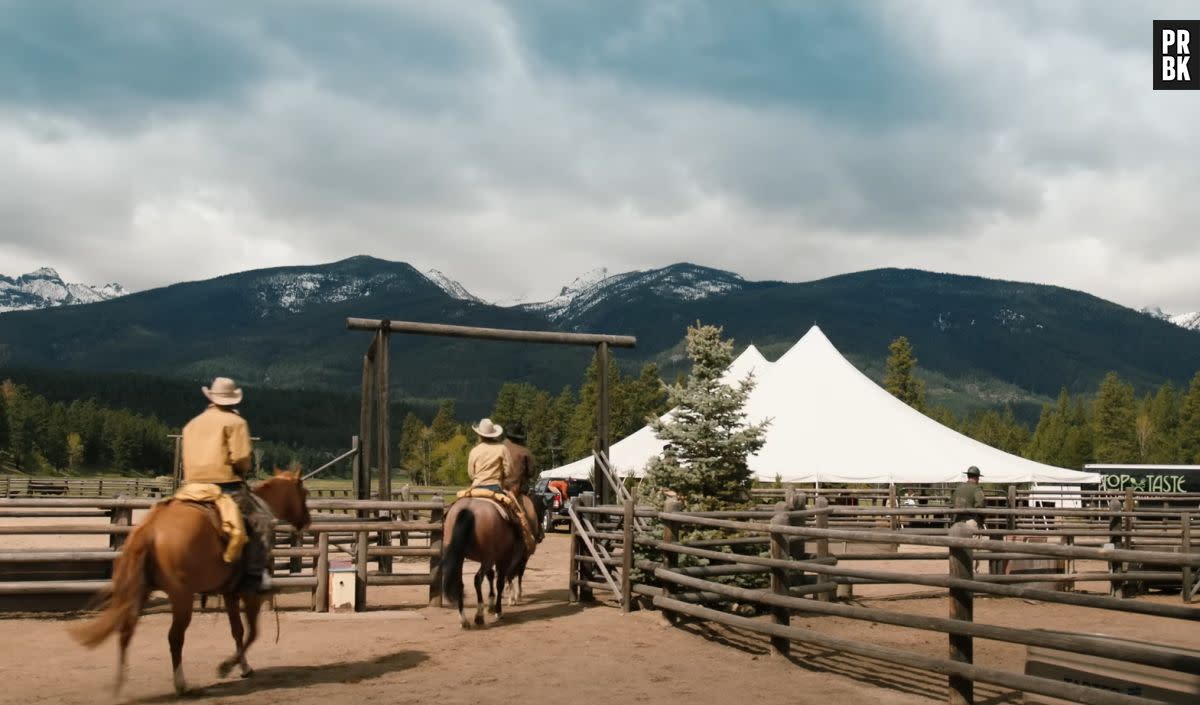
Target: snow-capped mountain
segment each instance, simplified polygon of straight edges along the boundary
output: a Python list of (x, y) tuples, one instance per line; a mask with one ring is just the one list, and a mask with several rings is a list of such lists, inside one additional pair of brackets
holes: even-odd
[[(445, 289), (444, 285), (404, 263), (382, 261), (368, 256), (358, 256), (325, 265), (288, 267), (248, 272), (229, 276), (239, 282), (238, 286), (248, 288), (254, 297), (254, 308), (260, 318), (282, 313), (295, 314), (317, 306), (367, 298), (376, 295), (426, 296), (431, 294), (440, 296)], [(457, 284), (446, 278), (449, 285)]]
[(470, 293), (462, 284), (457, 281), (450, 278), (439, 270), (435, 269), (430, 269), (423, 273), (430, 281), (441, 289), (452, 298), (480, 303), (485, 303), (483, 300)]
[(1168, 318), (1169, 321), (1181, 327), (1192, 330), (1200, 330), (1200, 312), (1192, 312), (1188, 313), (1173, 315)]
[(99, 302), (119, 297), (128, 293), (121, 285), (116, 283), (94, 286), (64, 282), (55, 269), (44, 267), (34, 272), (11, 278), (0, 274), (0, 312), (30, 310), (61, 306)]
[(575, 279), (570, 285), (563, 287), (559, 295), (548, 301), (526, 304), (522, 308), (542, 313), (557, 322), (583, 314), (604, 302), (619, 300), (635, 292), (671, 301), (697, 301), (716, 295), (742, 290), (747, 284), (739, 275), (720, 270), (684, 263), (658, 269), (628, 272), (609, 276), (606, 269), (593, 270)]
[(1200, 331), (1200, 312), (1192, 312), (1174, 315), (1164, 312), (1161, 308), (1156, 307), (1152, 308), (1142, 308), (1141, 312), (1152, 317), (1164, 320), (1186, 329)]

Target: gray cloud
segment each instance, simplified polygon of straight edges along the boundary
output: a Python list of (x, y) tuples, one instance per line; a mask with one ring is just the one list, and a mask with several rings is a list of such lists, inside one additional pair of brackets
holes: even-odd
[(1150, 19), (1187, 10), (1084, 3), (947, 4), (914, 0), (822, 6), (780, 2), (748, 9), (717, 2), (433, 3), (368, 1), (168, 4), (154, 2), (48, 3), (6, 2), (0, 27), (0, 273), (53, 265), (75, 279), (147, 287), (252, 267), (321, 261), (364, 252), (443, 270), (486, 297), (547, 296), (584, 270), (644, 268), (688, 259), (759, 278), (799, 280), (877, 266), (898, 265), (1039, 281), (1088, 290), (1132, 306), (1200, 309), (1200, 246), (1194, 237), (1198, 101), (1187, 94), (1149, 90)]

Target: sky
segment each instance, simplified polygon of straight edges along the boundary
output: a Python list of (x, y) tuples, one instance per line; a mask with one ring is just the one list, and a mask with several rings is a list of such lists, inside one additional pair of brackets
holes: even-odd
[(1200, 310), (1200, 93), (1151, 91), (1152, 19), (1200, 19), (1194, 2), (955, 2), (896, 0), (833, 3), (546, 0), (405, 2), (377, 0), (211, 0), (178, 4), (149, 0), (0, 0), (0, 273), (12, 275), (51, 265), (71, 281), (122, 284), (136, 290), (261, 267), (327, 262), (362, 253), (441, 270), (489, 301), (539, 300), (588, 270), (628, 271), (687, 261), (737, 272), (748, 279), (802, 281), (878, 267), (898, 266), (1054, 284), (1090, 292), (1132, 307), (1159, 306), (1170, 312)]

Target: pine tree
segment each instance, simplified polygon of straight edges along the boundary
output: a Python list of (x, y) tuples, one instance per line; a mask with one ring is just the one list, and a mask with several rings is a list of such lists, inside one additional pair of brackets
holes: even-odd
[(1136, 406), (1132, 387), (1121, 382), (1116, 372), (1110, 372), (1103, 380), (1094, 403), (1093, 422), (1095, 440), (1094, 457), (1097, 463), (1135, 463), (1140, 457), (1136, 433)]
[(440, 404), (437, 413), (430, 426), (436, 443), (440, 443), (450, 439), (461, 429), (455, 418), (455, 402), (451, 400), (443, 400)]
[(1192, 379), (1187, 393), (1183, 399), (1180, 409), (1180, 418), (1178, 430), (1179, 458), (1180, 462), (1187, 464), (1200, 463), (1200, 371)]
[(1070, 467), (1065, 459), (1068, 432), (1071, 425), (1071, 402), (1069, 392), (1063, 387), (1055, 405), (1047, 405), (1043, 407), (1040, 419), (1026, 450), (1027, 457), (1039, 462), (1062, 467)]
[[(568, 429), (566, 443), (566, 453), (569, 458), (574, 459), (590, 456), (596, 440), (598, 428), (599, 386), (598, 351), (593, 357), (591, 362), (585, 373), (584, 382), (581, 387), (578, 402), (572, 414)], [(610, 392), (610, 435), (611, 439), (611, 416), (614, 409), (612, 402), (616, 401), (621, 380), (619, 371), (610, 350), (606, 367), (608, 384)]]
[(906, 337), (902, 336), (893, 341), (889, 346), (890, 355), (887, 360), (887, 369), (884, 382), (884, 388), (893, 395), (919, 411), (923, 411), (925, 406), (925, 383), (916, 377), (914, 372), (917, 362), (913, 349)]
[(414, 412), (408, 412), (403, 420), (398, 447), (398, 459), (401, 467), (409, 470), (411, 475), (412, 468), (409, 463), (415, 451), (421, 436), (421, 432), (425, 427), (420, 418)]
[(1149, 419), (1154, 431), (1149, 444), (1149, 453), (1146, 462), (1158, 464), (1180, 464), (1179, 430), (1180, 417), (1178, 396), (1171, 382), (1166, 382), (1161, 386), (1150, 404)]
[(710, 508), (728, 503), (742, 503), (748, 500), (752, 477), (748, 465), (748, 456), (763, 447), (768, 420), (758, 424), (748, 424), (743, 407), (755, 383), (752, 373), (734, 386), (725, 385), (720, 379), (732, 360), (733, 341), (721, 340), (722, 328), (697, 324), (687, 330), (687, 351), (693, 367), (685, 383), (668, 389), (668, 403), (675, 411), (668, 420), (655, 419), (651, 424), (657, 436), (667, 443), (663, 455), (650, 462), (642, 489), (652, 502), (661, 502), (660, 490), (667, 489), (677, 492), (689, 509)]

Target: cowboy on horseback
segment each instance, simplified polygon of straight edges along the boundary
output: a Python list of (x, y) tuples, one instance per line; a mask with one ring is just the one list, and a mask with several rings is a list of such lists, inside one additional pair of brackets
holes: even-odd
[(532, 501), (525, 497), (519, 497), (513, 490), (514, 484), (521, 481), (514, 466), (514, 459), (503, 439), (504, 428), (485, 417), (472, 429), (481, 440), (471, 451), (468, 457), (468, 474), (472, 481), (469, 488), (458, 493), (458, 498), (473, 497), (491, 500), (507, 510), (509, 520), (516, 525), (528, 552), (532, 554), (539, 539), (534, 530), (537, 524), (537, 518)]
[(541, 510), (529, 492), (530, 482), (536, 471), (535, 460), (529, 449), (525, 446), (526, 436), (523, 424), (518, 421), (505, 430), (504, 445), (509, 453), (511, 470), (503, 487), (514, 495), (526, 513), (530, 526), (536, 527), (535, 533), (539, 544), (542, 539), (541, 524), (539, 519)]
[(269, 508), (250, 490), (244, 479), (252, 470), (252, 447), (248, 424), (235, 408), (242, 401), (243, 393), (230, 378), (217, 377), (210, 387), (202, 387), (202, 392), (211, 402), (207, 409), (190, 421), (182, 430), (182, 454), (184, 483), (201, 483), (217, 485), (221, 492), (234, 500), (245, 519), (250, 534), (244, 550), (242, 590), (269, 591), (271, 586), (267, 565), (274, 537), (273, 518)]

